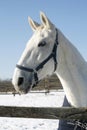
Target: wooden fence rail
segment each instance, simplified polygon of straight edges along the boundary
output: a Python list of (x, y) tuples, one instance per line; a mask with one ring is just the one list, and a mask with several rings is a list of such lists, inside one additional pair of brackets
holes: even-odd
[(47, 108), (31, 107), (21, 107), (5, 106), (0, 106), (0, 117), (14, 117), (29, 118), (35, 118), (50, 119), (63, 119), (67, 120), (72, 119), (78, 119), (87, 120), (87, 108), (73, 108), (67, 107), (51, 108)]

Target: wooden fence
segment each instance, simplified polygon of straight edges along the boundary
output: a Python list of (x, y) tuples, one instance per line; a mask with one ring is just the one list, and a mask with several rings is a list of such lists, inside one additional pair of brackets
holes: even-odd
[(66, 119), (64, 120), (76, 119), (87, 120), (87, 108), (71, 108), (67, 107), (53, 108), (47, 108), (31, 107), (21, 107), (5, 106), (0, 106), (0, 117), (13, 117), (28, 118), (35, 118), (50, 119)]

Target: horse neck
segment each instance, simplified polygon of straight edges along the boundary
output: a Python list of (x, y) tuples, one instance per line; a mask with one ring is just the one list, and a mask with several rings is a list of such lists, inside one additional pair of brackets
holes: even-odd
[(58, 67), (56, 73), (59, 78), (64, 89), (64, 90), (69, 102), (74, 106), (87, 106), (87, 104), (84, 100), (83, 102), (83, 98), (87, 98), (86, 94), (87, 92), (87, 86), (86, 88), (87, 82), (87, 78), (83, 78), (86, 77), (87, 77), (87, 69), (85, 60), (83, 58), (78, 51), (68, 40), (60, 31), (58, 37), (59, 42), (58, 51), (57, 50), (58, 60)]

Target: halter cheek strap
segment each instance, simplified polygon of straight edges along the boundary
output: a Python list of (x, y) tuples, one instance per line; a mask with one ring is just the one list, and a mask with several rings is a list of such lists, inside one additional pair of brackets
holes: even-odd
[(28, 68), (17, 64), (16, 67), (21, 70), (28, 72), (30, 72), (34, 73), (35, 85), (34, 83), (33, 88), (38, 82), (39, 81), (37, 72), (44, 67), (45, 63), (46, 64), (52, 57), (54, 61), (54, 73), (56, 71), (57, 67), (57, 61), (56, 57), (57, 51), (57, 47), (59, 43), (58, 40), (58, 32), (56, 28), (56, 38), (54, 44), (53, 49), (50, 55), (43, 61), (34, 69), (32, 68)]

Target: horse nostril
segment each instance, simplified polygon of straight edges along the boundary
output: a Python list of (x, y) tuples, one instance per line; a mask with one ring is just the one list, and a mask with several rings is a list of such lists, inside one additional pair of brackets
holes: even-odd
[(24, 78), (23, 77), (19, 77), (18, 82), (18, 86), (22, 85), (22, 84), (24, 80)]

